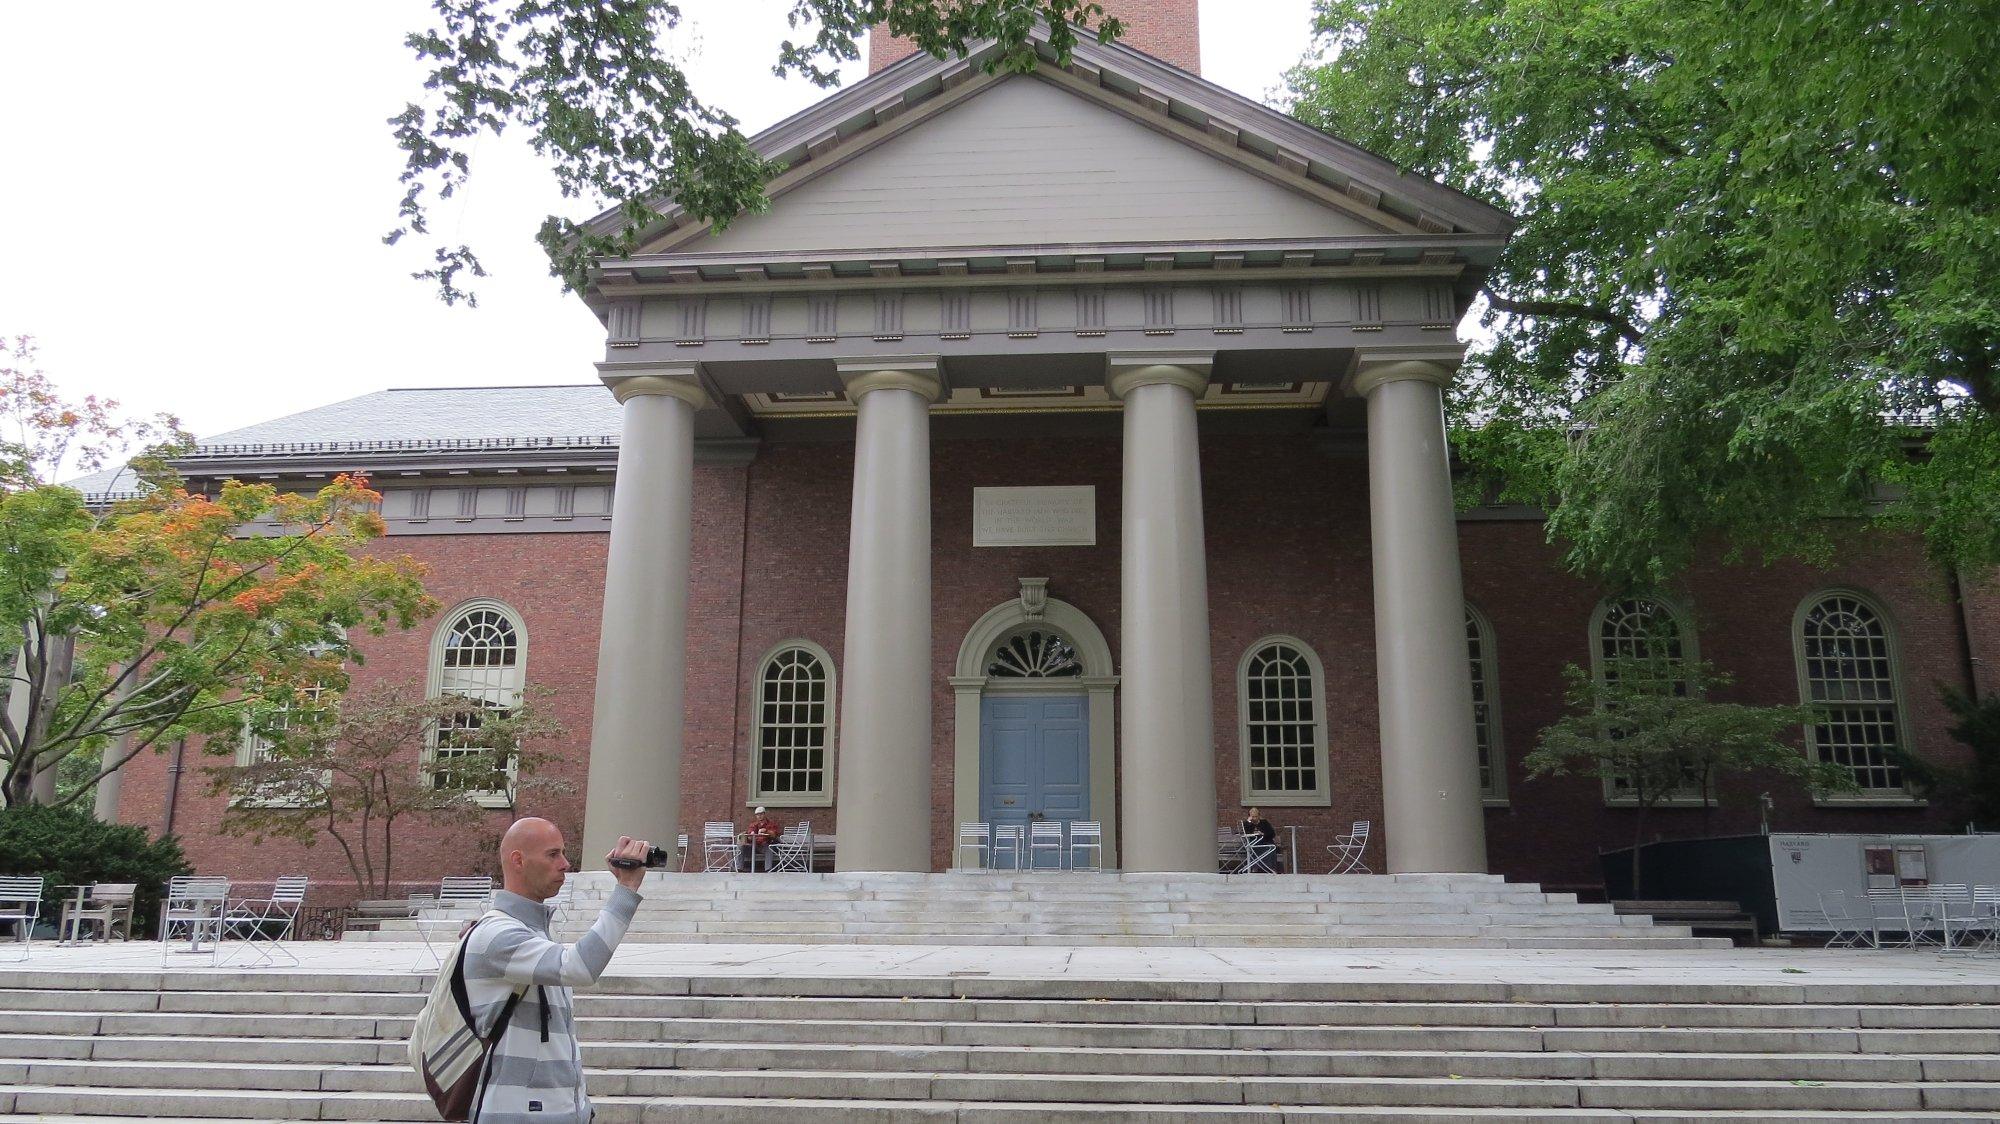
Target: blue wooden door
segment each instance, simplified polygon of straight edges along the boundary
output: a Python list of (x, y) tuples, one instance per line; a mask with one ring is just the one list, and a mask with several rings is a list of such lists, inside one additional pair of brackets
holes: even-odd
[(1090, 819), (1088, 717), (1085, 696), (988, 696), (982, 701), (981, 815), (988, 823), (1023, 825), (1038, 819), (1068, 822)]

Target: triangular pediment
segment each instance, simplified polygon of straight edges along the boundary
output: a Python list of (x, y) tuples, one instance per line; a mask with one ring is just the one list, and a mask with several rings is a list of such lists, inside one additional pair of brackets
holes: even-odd
[(815, 177), (774, 196), (770, 212), (742, 217), (718, 235), (690, 231), (674, 248), (677, 252), (741, 253), (1074, 245), (1154, 241), (1238, 241), (1380, 235), (1394, 228), (1314, 198), (1035, 76), (1006, 77)]

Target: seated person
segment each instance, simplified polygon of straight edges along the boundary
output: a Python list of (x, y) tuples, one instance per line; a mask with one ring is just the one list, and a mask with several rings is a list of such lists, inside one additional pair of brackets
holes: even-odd
[(1257, 872), (1278, 873), (1275, 826), (1255, 807), (1251, 807), (1238, 829), (1247, 837), (1252, 853), (1248, 870)]
[(743, 845), (739, 866), (746, 869), (768, 869), (768, 847), (781, 836), (781, 828), (777, 821), (769, 816), (763, 806), (757, 806), (752, 812), (756, 816), (740, 839)]

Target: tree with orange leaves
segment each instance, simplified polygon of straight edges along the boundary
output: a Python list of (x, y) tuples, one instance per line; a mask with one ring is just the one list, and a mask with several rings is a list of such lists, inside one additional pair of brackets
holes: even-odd
[[(33, 800), (37, 777), (80, 755), (100, 759), (58, 803), (72, 803), (139, 754), (183, 737), (241, 738), (260, 714), (305, 691), (336, 696), (345, 685), (352, 636), (409, 627), (436, 610), (414, 559), (373, 557), (359, 548), (383, 534), (378, 495), (361, 476), (342, 475), (313, 494), (286, 494), (270, 485), (227, 482), (214, 496), (188, 492), (167, 462), (188, 441), (170, 417), (139, 423), (117, 421), (114, 402), (65, 403), (32, 363), (33, 344), (25, 338), (0, 344), (0, 643), (10, 702), (0, 713), (0, 794), (10, 806)], [(97, 468), (126, 447), (149, 443), (131, 463), (137, 479), (130, 498), (93, 506), (79, 490), (49, 482), (60, 471)]]

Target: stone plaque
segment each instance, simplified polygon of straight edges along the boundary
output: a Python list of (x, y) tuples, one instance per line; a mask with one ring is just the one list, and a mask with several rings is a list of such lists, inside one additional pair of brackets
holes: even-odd
[(1096, 546), (1095, 486), (1068, 487), (995, 487), (974, 489), (974, 547), (1069, 546)]

